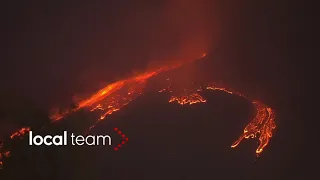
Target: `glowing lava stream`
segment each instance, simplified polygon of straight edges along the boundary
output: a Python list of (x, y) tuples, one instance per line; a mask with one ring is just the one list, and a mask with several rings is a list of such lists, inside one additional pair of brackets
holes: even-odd
[[(105, 119), (107, 115), (119, 110), (142, 94), (144, 88), (147, 81), (152, 77), (164, 71), (168, 71), (180, 67), (183, 63), (177, 63), (177, 64), (160, 68), (159, 69), (126, 79), (118, 81), (108, 85), (87, 99), (80, 102), (76, 108), (67, 110), (62, 113), (56, 113), (50, 117), (54, 122), (62, 119), (69, 114), (83, 108), (88, 108), (92, 111), (101, 112), (101, 115), (98, 121)], [(227, 88), (214, 85), (208, 85), (203, 89), (193, 89), (183, 92), (184, 94), (177, 96), (171, 96), (168, 103), (172, 103), (176, 102), (181, 105), (190, 105), (198, 103), (203, 103), (208, 102), (198, 92), (205, 90), (211, 90), (222, 91), (234, 95), (242, 97), (252, 102), (257, 111), (255, 118), (245, 127), (243, 133), (231, 146), (233, 148), (239, 145), (239, 144), (243, 139), (254, 138), (258, 137), (260, 142), (259, 146), (256, 150), (256, 154), (259, 155), (268, 144), (270, 139), (272, 136), (272, 132), (276, 127), (274, 120), (275, 120), (275, 114), (273, 110), (259, 101), (252, 101), (242, 94)], [(10, 155), (10, 151), (4, 147), (3, 143), (0, 143), (0, 169), (3, 163), (3, 157), (7, 157)], [(20, 139), (31, 129), (27, 128), (23, 128), (11, 135), (11, 139)], [(170, 87), (157, 92), (162, 92), (166, 91), (171, 92)], [(207, 55), (205, 53), (200, 57), (202, 58)]]
[[(253, 104), (257, 112), (256, 116), (254, 118), (244, 129), (243, 134), (230, 146), (233, 148), (237, 147), (243, 139), (254, 138), (259, 137), (260, 144), (256, 150), (257, 157), (269, 143), (269, 141), (272, 136), (272, 132), (276, 127), (274, 120), (275, 120), (275, 112), (270, 108), (258, 101), (251, 101), (247, 97), (240, 93), (227, 88), (221, 88), (211, 84), (204, 89), (209, 90), (216, 90), (226, 92), (226, 93), (242, 97), (248, 100)], [(198, 90), (188, 91), (188, 95), (176, 96), (172, 96), (168, 102), (176, 102), (181, 105), (191, 105), (197, 103), (205, 103), (206, 101), (202, 96), (197, 93), (203, 91), (203, 89), (196, 89)], [(160, 91), (163, 92), (168, 89), (164, 89)]]

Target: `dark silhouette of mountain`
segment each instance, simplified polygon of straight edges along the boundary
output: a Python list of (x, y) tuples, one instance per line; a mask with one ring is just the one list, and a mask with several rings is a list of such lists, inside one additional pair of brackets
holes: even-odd
[[(106, 179), (110, 178), (123, 179), (135, 178), (150, 179), (175, 179), (179, 178), (188, 179), (196, 179), (200, 177), (217, 178), (237, 178), (246, 177), (251, 180), (257, 178), (264, 179), (270, 176), (261, 177), (261, 174), (266, 173), (272, 177), (276, 178), (275, 174), (267, 173), (265, 169), (285, 175), (293, 165), (290, 161), (284, 161), (292, 156), (284, 153), (288, 148), (288, 144), (283, 144), (282, 138), (283, 129), (276, 129), (275, 136), (262, 154), (260, 158), (255, 158), (255, 149), (258, 145), (256, 139), (245, 141), (234, 149), (230, 148), (231, 143), (242, 133), (243, 128), (254, 115), (254, 110), (250, 103), (244, 99), (221, 92), (205, 92), (201, 94), (207, 99), (207, 103), (185, 106), (167, 102), (168, 94), (162, 94), (149, 92), (126, 106), (121, 110), (107, 117), (107, 119), (98, 123), (91, 133), (102, 135), (112, 135), (114, 145), (121, 140), (112, 130), (115, 126), (119, 128), (129, 136), (128, 144), (124, 145), (117, 153), (109, 146), (97, 146), (93, 147), (85, 146), (42, 147), (28, 146), (28, 138), (18, 143), (12, 152), (12, 157), (6, 161), (6, 165), (1, 174), (9, 179), (95, 179)], [(52, 125), (37, 133), (46, 134), (59, 134), (64, 130), (79, 134), (84, 133), (96, 118), (95, 114), (84, 111), (81, 111), (71, 115), (65, 119)], [(288, 171), (282, 168), (286, 167)]]

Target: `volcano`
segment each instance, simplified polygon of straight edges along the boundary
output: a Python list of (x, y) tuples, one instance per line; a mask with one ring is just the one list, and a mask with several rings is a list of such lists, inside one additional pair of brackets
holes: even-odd
[[(184, 63), (177, 63), (131, 77), (109, 84), (89, 97), (78, 102), (70, 108), (58, 111), (50, 116), (52, 122), (35, 131), (41, 134), (55, 134), (64, 130), (85, 134), (103, 134), (111, 132), (113, 128), (120, 128), (129, 137), (129, 141), (116, 148), (100, 147), (28, 147), (26, 137), (29, 127), (24, 127), (11, 135), (9, 145), (4, 143), (1, 148), (3, 159), (8, 159), (8, 166), (3, 170), (9, 172), (18, 168), (22, 171), (33, 172), (30, 178), (39, 173), (43, 176), (50, 176), (52, 172), (56, 179), (64, 178), (80, 179), (93, 173), (102, 173), (101, 166), (110, 170), (109, 177), (126, 178), (131, 177), (131, 172), (122, 173), (129, 170), (140, 169), (145, 175), (154, 174), (153, 170), (165, 169), (164, 177), (168, 177), (167, 173), (173, 169), (191, 169), (221, 168), (218, 161), (231, 162), (236, 158), (247, 158), (247, 162), (252, 162), (253, 154), (249, 149), (256, 149), (256, 154), (260, 155), (262, 151), (268, 144), (275, 126), (275, 115), (273, 110), (259, 101), (252, 100), (243, 94), (216, 83), (204, 83), (207, 79), (196, 78), (191, 81), (184, 82), (180, 77), (186, 72), (190, 72), (190, 66), (195, 68), (204, 64), (206, 60), (205, 54), (194, 60)], [(241, 157), (230, 146), (234, 148), (244, 139), (259, 137), (259, 145), (247, 143), (239, 148)], [(99, 168), (92, 169), (93, 160)], [(65, 172), (70, 167), (74, 167), (71, 171)], [(9, 173), (16, 177), (21, 174)], [(27, 159), (21, 164), (21, 158)], [(122, 142), (119, 138), (115, 142)]]

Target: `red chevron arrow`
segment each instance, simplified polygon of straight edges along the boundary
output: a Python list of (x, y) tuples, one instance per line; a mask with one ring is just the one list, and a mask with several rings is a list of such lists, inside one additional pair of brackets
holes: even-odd
[(120, 143), (117, 144), (114, 148), (115, 151), (117, 151), (121, 148), (127, 143), (129, 139), (128, 138), (123, 132), (118, 129), (120, 128), (114, 128), (114, 131), (120, 136), (121, 136), (122, 139)]

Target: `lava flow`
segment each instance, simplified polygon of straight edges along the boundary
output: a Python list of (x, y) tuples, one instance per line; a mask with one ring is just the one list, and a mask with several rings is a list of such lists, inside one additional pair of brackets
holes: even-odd
[(169, 101), (169, 103), (177, 101), (175, 102), (177, 102), (182, 105), (190, 104), (188, 105), (190, 105), (198, 103), (205, 103), (206, 101), (202, 96), (195, 92), (195, 93), (190, 94), (188, 95), (176, 96), (172, 96)]
[[(6, 158), (10, 157), (11, 154), (10, 147), (5, 147), (3, 143), (3, 142), (0, 141), (0, 169), (2, 168), (3, 164), (3, 159)], [(22, 127), (22, 128), (12, 134), (10, 137), (11, 140), (16, 140), (23, 139), (25, 136), (30, 130), (30, 128), (28, 127)]]
[[(79, 102), (77, 107), (72, 109), (67, 110), (61, 113), (57, 113), (49, 117), (55, 122), (62, 119), (71, 113), (83, 108), (100, 113), (100, 117), (97, 122), (104, 119), (109, 115), (116, 111), (118, 111), (124, 106), (128, 104), (142, 94), (145, 86), (148, 80), (162, 72), (171, 70), (180, 67), (183, 63), (177, 63), (173, 65), (159, 68), (154, 71), (150, 71), (143, 74), (115, 82), (108, 85), (87, 99)], [(268, 144), (270, 139), (272, 136), (272, 132), (276, 127), (274, 120), (275, 120), (275, 114), (273, 110), (259, 101), (251, 100), (242, 94), (225, 87), (221, 87), (210, 84), (202, 87), (206, 88), (188, 89), (184, 89), (181, 95), (172, 95), (169, 100), (169, 103), (177, 102), (178, 104), (185, 105), (190, 105), (198, 103), (205, 103), (208, 101), (199, 94), (201, 91), (208, 90), (221, 91), (244, 98), (251, 102), (255, 106), (257, 113), (254, 119), (245, 127), (242, 135), (232, 144), (232, 148), (237, 147), (243, 139), (254, 138), (258, 137), (260, 142), (259, 146), (256, 150), (256, 154), (259, 155)], [(10, 153), (1, 142), (0, 147), (0, 169), (3, 162), (3, 157), (7, 157)], [(23, 137), (30, 129), (28, 128), (22, 128), (11, 136), (12, 139)], [(173, 92), (170, 87), (157, 91), (162, 92), (166, 91), (170, 93)], [(204, 52), (198, 60), (206, 56)], [(95, 126), (94, 124), (89, 130)]]
[[(243, 133), (230, 147), (234, 148), (239, 145), (239, 144), (243, 139), (254, 138), (259, 137), (260, 144), (256, 150), (256, 154), (259, 155), (267, 145), (269, 141), (272, 136), (272, 132), (276, 127), (274, 120), (275, 120), (275, 112), (270, 108), (258, 101), (253, 100), (252, 103), (256, 109), (257, 113), (253, 120), (246, 126)], [(168, 101), (171, 102), (177, 101), (176, 102), (182, 105), (189, 104), (191, 105), (197, 103), (203, 103), (207, 101), (201, 97), (198, 93), (190, 93), (189, 95), (179, 96), (174, 96)], [(240, 93), (227, 88), (223, 88), (213, 85), (209, 85), (204, 89), (209, 90), (216, 90), (225, 92), (230, 94), (239, 96), (245, 98), (250, 101), (250, 100)], [(198, 89), (197, 92), (202, 91), (202, 89)]]

